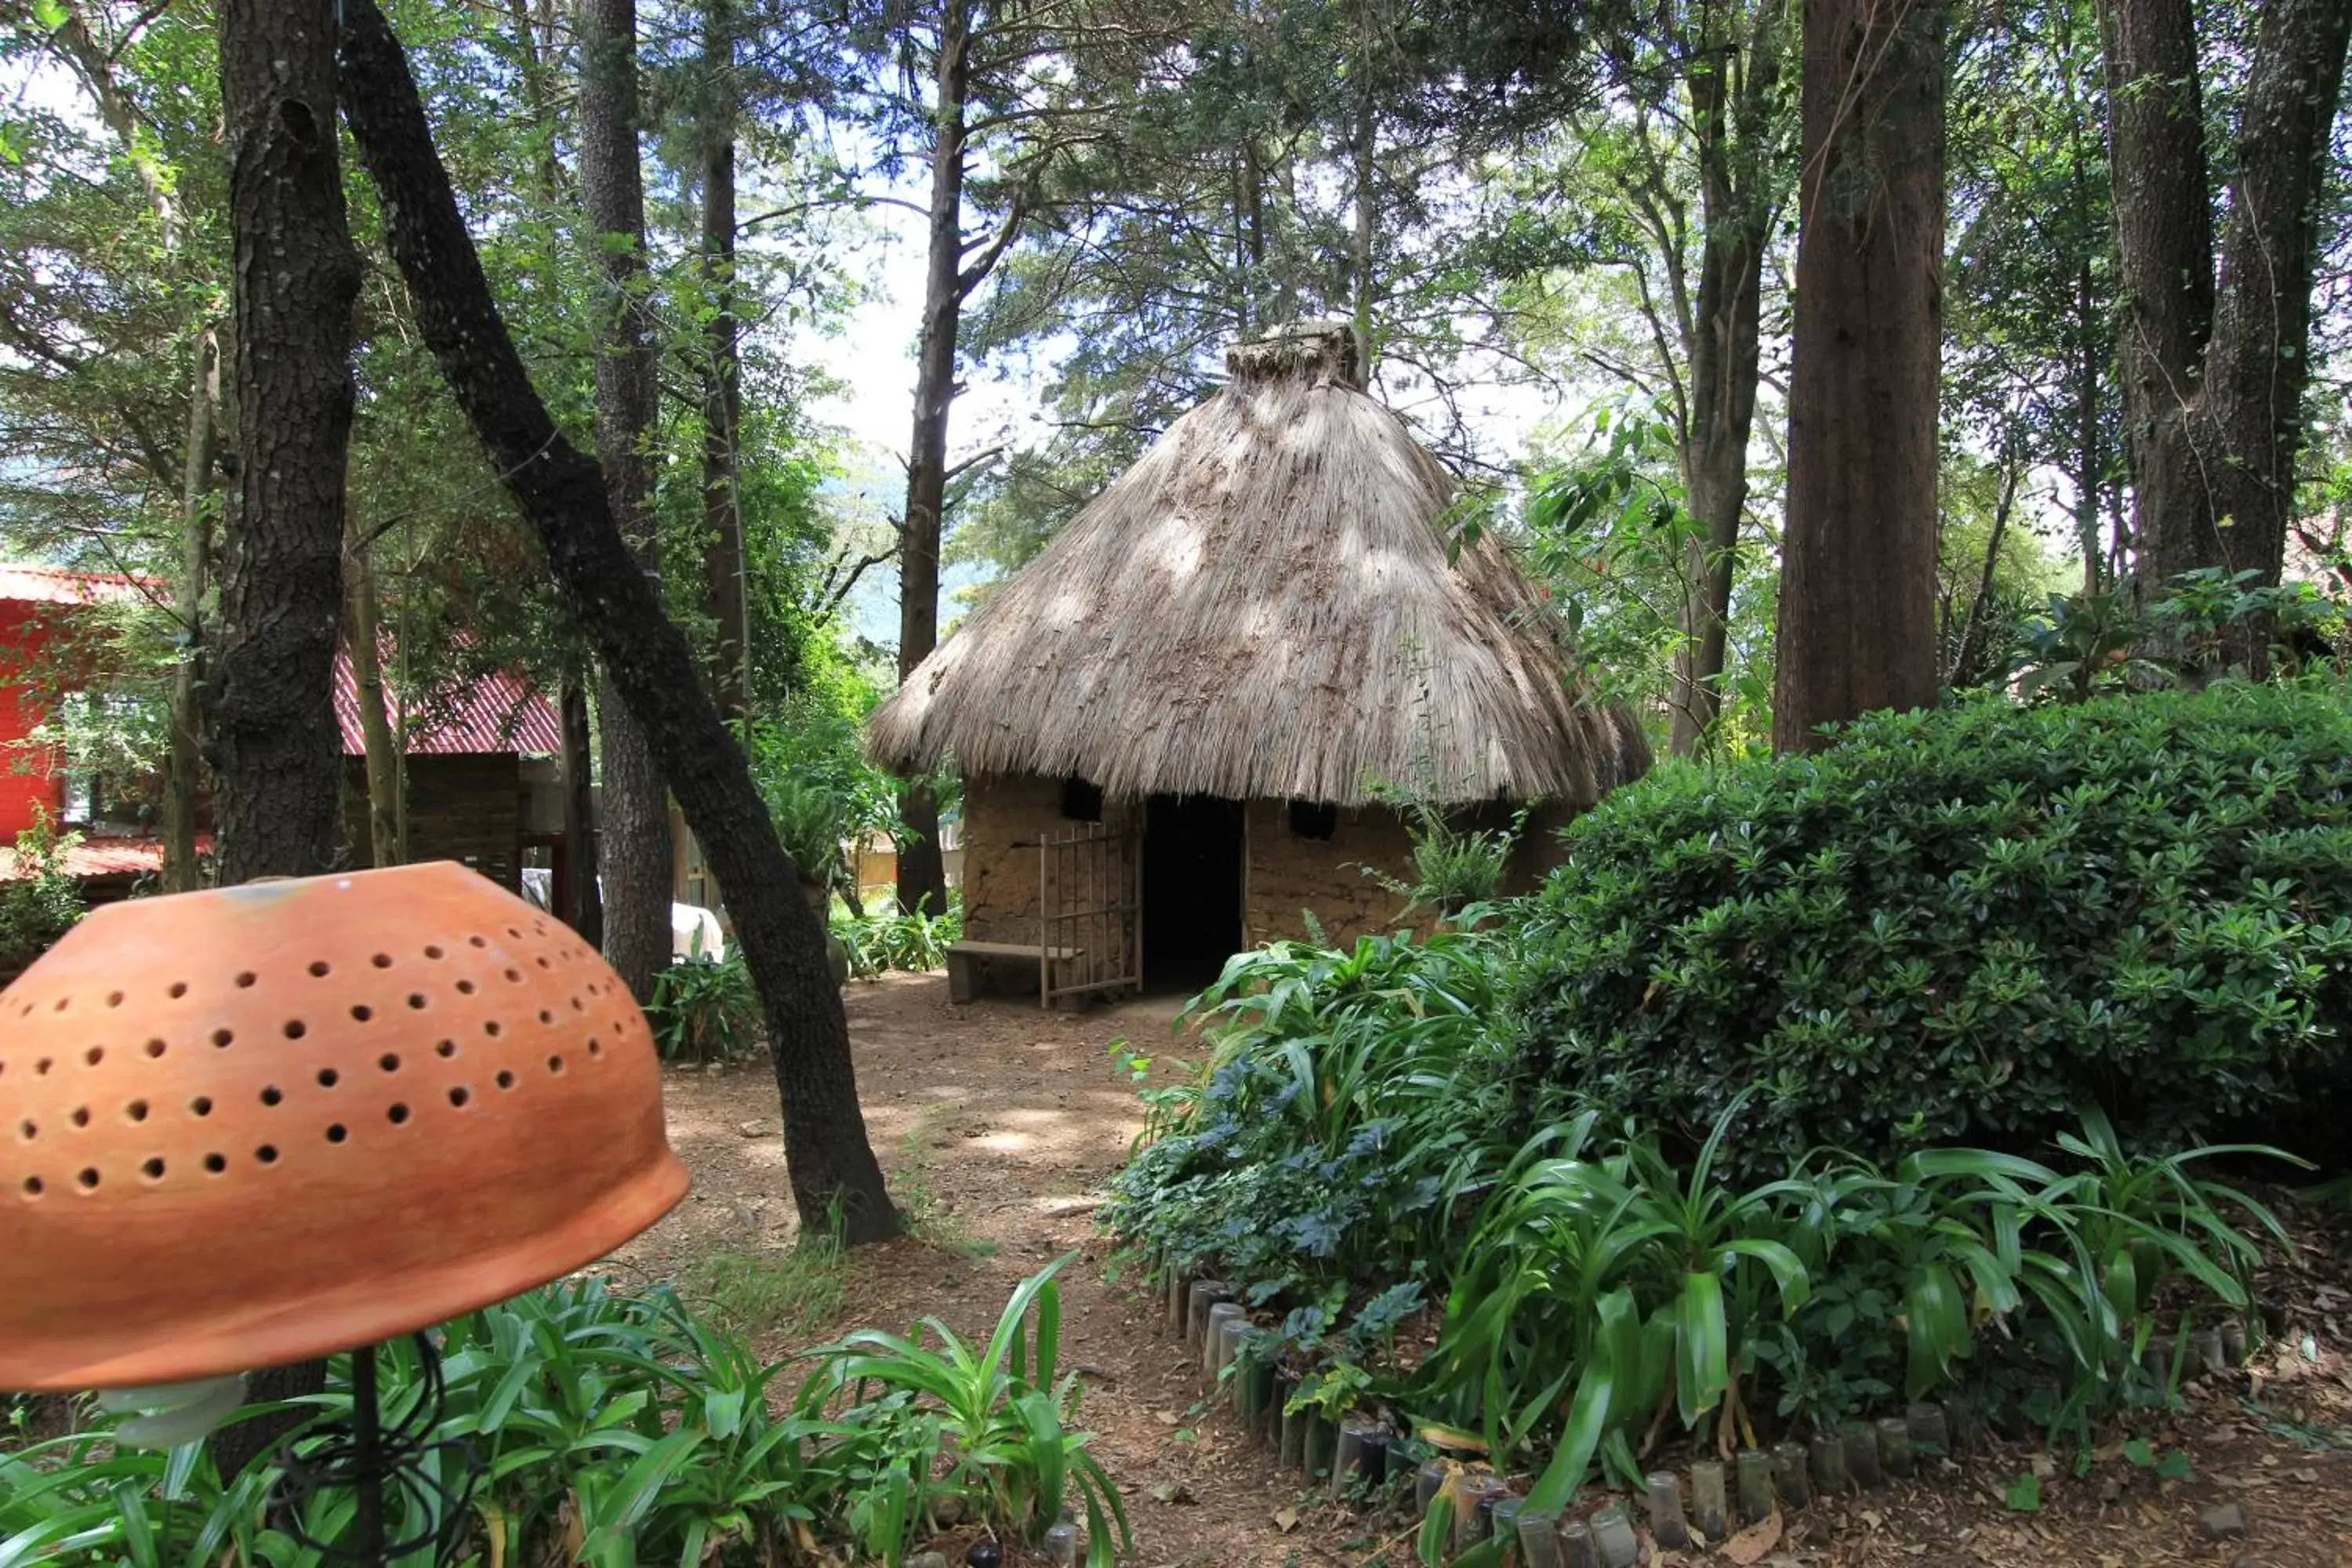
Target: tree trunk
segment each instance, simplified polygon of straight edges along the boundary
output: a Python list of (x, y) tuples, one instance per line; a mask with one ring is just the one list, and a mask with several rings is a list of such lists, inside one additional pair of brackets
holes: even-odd
[(741, 410), (740, 324), (736, 311), (735, 18), (730, 0), (706, 0), (704, 64), (710, 105), (702, 163), (702, 240), (709, 308), (703, 416), (703, 488), (706, 541), (706, 609), (718, 626), (712, 673), (714, 693), (722, 720), (740, 722), (750, 712), (749, 641), (745, 550), (737, 481)]
[[(355, 399), (350, 339), (362, 267), (347, 231), (336, 127), (336, 5), (330, 0), (225, 0), (219, 19), (220, 86), (229, 167), (237, 500), (226, 521), (215, 764), (222, 883), (328, 871), (336, 860), (341, 754), (331, 689), (341, 607), (347, 447)], [(215, 1458), (229, 1478), (305, 1419), (299, 1409), (229, 1426), (214, 1437)], [(255, 1398), (286, 1398), (324, 1387), (323, 1362), (268, 1370), (254, 1380)]]
[(2103, 9), (2119, 263), (2126, 296), (2122, 359), (2141, 591), (2149, 594), (2181, 573), (2217, 567), (2277, 582), (2293, 509), (2308, 375), (2310, 300), (2329, 137), (2341, 89), (2352, 11), (2342, 0), (2276, 0), (2262, 7), (2238, 129), (2228, 213), (2216, 276), (2193, 12), (2187, 0), (2111, 0)]
[(1944, 0), (1897, 6), (1873, 0), (1816, 0), (1805, 12), (1800, 234), (1788, 470), (1789, 497), (1777, 654), (1775, 748), (1789, 752), (1823, 744), (1818, 727), (1880, 709), (1914, 710), (1937, 699), (1936, 594), (1940, 275), (1944, 231)]
[(1760, 5), (1745, 53), (1746, 73), (1735, 102), (1727, 77), (1735, 51), (1693, 71), (1690, 83), (1694, 126), (1699, 143), (1702, 252), (1690, 349), (1692, 412), (1683, 458), (1688, 510), (1698, 529), (1686, 552), (1684, 642), (1677, 658), (1670, 746), (1675, 755), (1691, 755), (1705, 746), (1720, 714), (1731, 595), (1748, 485), (1748, 458), (1759, 374), (1761, 271), (1772, 216), (1771, 124), (1780, 81), (1780, 50), (1772, 8)]
[(419, 328), (520, 510), (539, 536), (558, 584), (651, 743), (718, 879), (765, 1014), (782, 1105), (787, 1159), (803, 1230), (818, 1235), (837, 1206), (845, 1239), (856, 1242), (894, 1235), (899, 1228), (864, 1130), (841, 1000), (827, 968), (824, 930), (796, 891), (797, 874), (781, 847), (740, 748), (704, 692), (693, 655), (625, 546), (598, 471), (555, 428), (504, 328), (438, 156), (402, 50), (373, 0), (345, 0), (342, 76), (352, 133), (387, 214), (387, 241), (410, 290)]
[(352, 664), (364, 753), (371, 864), (379, 868), (403, 864), (406, 858), (401, 828), (402, 753), (387, 712), (382, 668), (378, 596), (372, 563), (372, 545), (362, 530), (353, 527), (346, 561), (347, 621), (346, 645)]
[(1355, 121), (1351, 148), (1353, 167), (1351, 281), (1360, 384), (1369, 389), (1372, 384), (1374, 370), (1373, 322), (1375, 208), (1374, 200), (1378, 131), (1370, 58), (1373, 30), (1369, 0), (1357, 0), (1358, 46), (1355, 61)]
[[(588, 217), (607, 289), (594, 371), (597, 444), (610, 509), (646, 575), (658, 570), (649, 441), (656, 413), (657, 384), (645, 248), (645, 207), (637, 134), (638, 103), (635, 0), (585, 0), (581, 8), (580, 170)], [(603, 751), (600, 859), (604, 912), (604, 955), (640, 1003), (649, 1000), (655, 979), (672, 955), (670, 910), (674, 882), (667, 789), (638, 722), (615, 689), (616, 673), (607, 668), (598, 711)]]
[(603, 941), (603, 909), (598, 887), (592, 742), (585, 673), (576, 662), (567, 661), (560, 685), (559, 711), (562, 742), (563, 834), (569, 885), (564, 908), (558, 912), (582, 939), (601, 951)]
[[(968, 0), (940, 0), (926, 273), (900, 564), (898, 671), (902, 685), (937, 645), (940, 574), (950, 408), (956, 395), (955, 368), (961, 302), (969, 289), (961, 275), (961, 212), (966, 155), (965, 105), (970, 58)], [(903, 910), (939, 913), (948, 905), (936, 800), (927, 782), (916, 781), (901, 791), (901, 828), (897, 851), (898, 899)]]
[(201, 882), (196, 828), (203, 768), (204, 601), (209, 590), (211, 539), (210, 500), (217, 442), (215, 412), (221, 394), (216, 334), (207, 328), (198, 335), (190, 397), (182, 502), (182, 565), (175, 591), (174, 616), (183, 643), (175, 667), (169, 707), (170, 735), (162, 811), (164, 890), (182, 893), (196, 889)]

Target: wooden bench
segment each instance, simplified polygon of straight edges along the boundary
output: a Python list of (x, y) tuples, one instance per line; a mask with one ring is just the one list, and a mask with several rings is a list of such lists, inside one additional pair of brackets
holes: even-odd
[[(948, 945), (946, 956), (951, 1003), (969, 1003), (978, 994), (978, 971), (982, 964), (1001, 961), (1018, 961), (1031, 965), (1052, 964), (1054, 982), (1057, 984), (1072, 977), (1065, 972), (1084, 957), (1083, 948), (1044, 948), (1035, 943), (959, 941)], [(1030, 989), (1034, 993), (1040, 988), (1033, 985)]]

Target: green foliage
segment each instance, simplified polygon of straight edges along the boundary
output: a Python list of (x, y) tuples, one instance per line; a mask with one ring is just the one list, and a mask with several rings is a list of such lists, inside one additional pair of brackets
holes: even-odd
[(1082, 1393), (1077, 1372), (1059, 1373), (1060, 1291), (1053, 1278), (1074, 1255), (1066, 1255), (1015, 1289), (985, 1345), (968, 1343), (935, 1317), (907, 1337), (865, 1330), (814, 1353), (818, 1367), (801, 1394), (801, 1409), (814, 1414), (847, 1395), (856, 1403), (836, 1423), (834, 1463), (860, 1484), (846, 1518), (865, 1551), (894, 1560), (933, 1504), (946, 1495), (962, 1496), (986, 1519), (1021, 1538), (1034, 1540), (1061, 1518), (1072, 1492), (1087, 1521), (1089, 1564), (1101, 1568), (1131, 1545), (1123, 1504), (1109, 1477), (1087, 1448), (1091, 1435), (1069, 1430)]
[[(1646, 1131), (1600, 1141), (1591, 1111), (1530, 1142), (1478, 1217), (1455, 1278), (1439, 1344), (1421, 1372), (1421, 1394), (1442, 1419), (1483, 1422), (1495, 1454), (1507, 1460), (1549, 1442), (1552, 1456), (1535, 1486), (1533, 1508), (1564, 1500), (1598, 1455), (1620, 1481), (1638, 1481), (1640, 1435), (1672, 1413), (1687, 1427), (1711, 1417), (1750, 1437), (1749, 1412), (1777, 1395), (1779, 1411), (1822, 1428), (1889, 1401), (1898, 1385), (1850, 1371), (1899, 1368), (1902, 1397), (1916, 1400), (1954, 1384), (1971, 1362), (1997, 1400), (2021, 1388), (2020, 1413), (2087, 1444), (2092, 1423), (2126, 1404), (2167, 1396), (2142, 1360), (2157, 1330), (2158, 1299), (2243, 1310), (2258, 1247), (2240, 1223), (2279, 1236), (2275, 1219), (2240, 1192), (2197, 1179), (2189, 1167), (2226, 1150), (2139, 1160), (2123, 1154), (2100, 1117), (2061, 1142), (2072, 1173), (1996, 1152), (1950, 1147), (1909, 1154), (1891, 1171), (1842, 1155), (1801, 1159), (1787, 1175), (1745, 1189), (1717, 1180), (1715, 1162), (1739, 1108), (1734, 1103), (1685, 1169)], [(1874, 1310), (1856, 1308), (1869, 1291), (1885, 1298)]]
[(823, 784), (788, 776), (776, 776), (761, 780), (762, 790), (780, 840), (803, 881), (830, 888), (844, 868), (843, 842), (847, 826), (847, 805), (836, 793)]
[(845, 1299), (846, 1267), (844, 1250), (829, 1237), (810, 1237), (793, 1249), (780, 1253), (721, 1250), (697, 1256), (681, 1270), (677, 1286), (681, 1298), (722, 1331), (751, 1341), (773, 1333), (795, 1338), (812, 1332), (839, 1310)]
[[(760, 1363), (739, 1340), (694, 1318), (666, 1290), (622, 1296), (592, 1280), (554, 1285), (454, 1321), (439, 1331), (449, 1402), (436, 1436), (472, 1446), (485, 1470), (451, 1562), (577, 1562), (597, 1568), (658, 1563), (773, 1562), (831, 1540), (898, 1563), (921, 1526), (920, 1509), (892, 1513), (893, 1496), (959, 1494), (992, 1529), (1029, 1533), (1049, 1522), (1066, 1489), (1082, 1492), (1091, 1524), (1107, 1513), (1125, 1526), (1116, 1490), (1066, 1422), (1076, 1411), (1075, 1380), (1052, 1380), (1057, 1331), (1049, 1269), (1017, 1288), (990, 1351), (992, 1376), (929, 1379), (866, 1336), (824, 1352), (782, 1415), (770, 1388), (793, 1363)], [(279, 1568), (323, 1568), (322, 1559), (263, 1515), (272, 1472), (267, 1459), (224, 1485), (202, 1444), (161, 1453), (117, 1447), (103, 1419), (88, 1431), (0, 1455), (0, 1560), (35, 1559), (59, 1568), (206, 1568), (226, 1560)], [(414, 1354), (404, 1343), (381, 1351), (386, 1418), (400, 1419), (421, 1393)], [(331, 1490), (303, 1503), (303, 1524), (314, 1537), (332, 1540), (351, 1523), (352, 1494)], [(428, 1500), (403, 1496), (394, 1501), (393, 1534), (406, 1538), (434, 1525)], [(348, 1373), (339, 1360), (318, 1405), (327, 1415), (348, 1414)], [(1108, 1529), (1096, 1528), (1096, 1562), (1108, 1562)], [(877, 1464), (887, 1454), (919, 1465), (910, 1472)], [(928, 1461), (945, 1457), (950, 1468), (935, 1478)]]
[(1254, 1304), (1279, 1299), (1291, 1308), (1282, 1338), (1300, 1349), (1351, 1359), (1370, 1353), (1431, 1289), (1442, 1289), (1457, 1225), (1509, 1156), (1493, 1142), (1509, 1110), (1507, 1048), (1490, 1030), (1507, 987), (1504, 942), (1491, 933), (1442, 931), (1419, 942), (1411, 935), (1364, 937), (1347, 953), (1284, 942), (1236, 958), (1192, 1006), (1214, 1047), (1212, 1059), (1187, 1086), (1145, 1091), (1151, 1112), (1146, 1144), (1115, 1178), (1105, 1223), (1127, 1238), (1188, 1268), (1212, 1264)]
[(952, 907), (943, 913), (877, 914), (837, 919), (832, 927), (834, 935), (845, 945), (852, 974), (869, 979), (893, 970), (922, 973), (944, 968), (948, 946), (962, 937), (961, 907)]
[(1568, 830), (1569, 863), (1548, 885), (1529, 926), (1523, 1068), (1528, 1081), (1691, 1136), (1750, 1089), (1735, 1149), (1741, 1166), (1760, 1170), (1822, 1143), (1884, 1156), (1911, 1145), (1969, 1139), (2030, 1148), (2056, 1132), (2080, 1105), (2105, 1108), (2130, 1140), (2175, 1143), (2201, 1126), (2253, 1115), (2341, 1084), (2339, 1025), (2352, 1001), (2352, 719), (2340, 686), (2315, 684), (2173, 692), (2024, 710), (1995, 702), (1856, 722), (1825, 752), (1661, 773), (1612, 796)]
[(1395, 802), (1410, 819), (1409, 879), (1394, 877), (1369, 866), (1360, 869), (1405, 902), (1407, 910), (1426, 909), (1445, 919), (1455, 919), (1494, 900), (1499, 895), (1510, 855), (1524, 831), (1528, 811), (1523, 807), (1505, 828), (1483, 828), (1454, 823), (1442, 807), (1425, 799)]
[(763, 1047), (760, 1003), (740, 949), (732, 949), (721, 959), (697, 956), (668, 965), (656, 974), (653, 993), (644, 1012), (660, 1054), (665, 1060), (690, 1060), (699, 1063), (738, 1060), (755, 1055)]
[(0, 884), (0, 975), (11, 973), (32, 963), (84, 915), (86, 906), (79, 885), (64, 869), (65, 854), (80, 841), (79, 835), (58, 835), (46, 814), (37, 814), (35, 824), (18, 834), (15, 842), (16, 877)]
[(2173, 684), (2200, 686), (2234, 667), (2242, 674), (2246, 653), (2259, 638), (2267, 666), (2294, 674), (2311, 662), (2305, 649), (2328, 647), (2329, 635), (2341, 631), (2343, 610), (2307, 583), (2263, 584), (2253, 570), (2232, 574), (2218, 568), (2182, 574), (2143, 608), (2119, 591), (2051, 596), (2047, 615), (2024, 625), (2013, 663), (2021, 692), (2080, 702), (2098, 694)]

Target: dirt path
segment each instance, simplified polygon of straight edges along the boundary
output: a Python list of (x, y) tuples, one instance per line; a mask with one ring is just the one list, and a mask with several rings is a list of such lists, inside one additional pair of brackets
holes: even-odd
[[(984, 1336), (1017, 1281), (1068, 1250), (1082, 1254), (1064, 1273), (1064, 1363), (1084, 1369), (1082, 1422), (1126, 1498), (1145, 1568), (1285, 1568), (1412, 1561), (1400, 1521), (1370, 1522), (1318, 1498), (1244, 1441), (1230, 1418), (1202, 1412), (1198, 1372), (1127, 1281), (1107, 1281), (1108, 1247), (1096, 1232), (1093, 1209), (1142, 1125), (1141, 1108), (1108, 1047), (1122, 1037), (1148, 1055), (1168, 1052), (1174, 1002), (1147, 1002), (1072, 1017), (1003, 1000), (950, 1006), (942, 977), (894, 975), (845, 993), (868, 1128), (898, 1201), (917, 1216), (915, 1236), (852, 1255), (840, 1307), (800, 1342), (817, 1342), (860, 1325), (903, 1330), (926, 1313)], [(2239, 1568), (2326, 1568), (2352, 1562), (2352, 1457), (2308, 1451), (2246, 1416), (2234, 1389), (2158, 1430), (2194, 1460), (2189, 1481), (2162, 1481), (2108, 1452), (2087, 1478), (2053, 1477), (2041, 1514), (2023, 1517), (2001, 1506), (2002, 1488), (2031, 1462), (2024, 1451), (1974, 1459), (1967, 1471), (1805, 1511), (1767, 1563), (1954, 1568), (2215, 1563)], [(689, 1201), (614, 1260), (622, 1274), (670, 1279), (697, 1258), (725, 1250), (782, 1256), (795, 1240), (772, 1083), (763, 1065), (719, 1070), (673, 1069), (666, 1084), (672, 1142), (697, 1181)], [(2305, 1363), (2284, 1347), (2295, 1396), (2267, 1395), (2312, 1427), (2352, 1440), (2352, 1387), (2332, 1318), (2317, 1336), (2321, 1358)], [(2200, 1527), (2202, 1510), (2233, 1500), (2250, 1519), (2246, 1539), (2209, 1540)], [(780, 1336), (760, 1347), (772, 1356), (799, 1346)]]

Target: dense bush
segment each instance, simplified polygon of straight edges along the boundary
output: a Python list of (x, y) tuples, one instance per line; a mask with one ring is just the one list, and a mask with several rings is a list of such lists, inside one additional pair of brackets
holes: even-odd
[(1823, 753), (1661, 773), (1590, 812), (1569, 830), (1570, 862), (1546, 887), (1528, 926), (1522, 1068), (1539, 1089), (1595, 1102), (1693, 1138), (1751, 1088), (1733, 1152), (1750, 1168), (1824, 1143), (1874, 1156), (1954, 1140), (2036, 1147), (2091, 1105), (2107, 1110), (2127, 1141), (2175, 1147), (2206, 1125), (2248, 1118), (2339, 1082), (2352, 998), (2352, 714), (2340, 684), (2225, 685), (2200, 693), (2167, 692), (2029, 709), (1997, 702), (1857, 722)]
[(44, 815), (15, 838), (17, 876), (0, 884), (0, 983), (33, 962), (80, 919), (86, 908), (79, 885), (64, 869), (65, 852), (79, 840), (72, 835), (60, 837)]
[(951, 892), (950, 907), (943, 913), (870, 913), (860, 916), (835, 917), (831, 933), (843, 945), (850, 973), (861, 978), (874, 978), (891, 970), (917, 973), (935, 971), (945, 966), (947, 948), (962, 937), (961, 908)]
[[(484, 1468), (447, 1561), (491, 1563), (584, 1563), (592, 1568), (833, 1560), (823, 1545), (854, 1548), (862, 1561), (898, 1563), (953, 1498), (960, 1512), (1013, 1539), (1033, 1540), (1070, 1503), (1090, 1523), (1089, 1563), (1106, 1564), (1127, 1533), (1118, 1497), (1070, 1423), (1079, 1397), (1075, 1377), (1056, 1373), (1058, 1262), (1017, 1288), (985, 1348), (963, 1346), (933, 1324), (949, 1353), (869, 1333), (809, 1352), (805, 1380), (788, 1401), (775, 1389), (795, 1363), (761, 1363), (740, 1341), (694, 1318), (667, 1290), (625, 1296), (592, 1281), (566, 1281), (462, 1318), (437, 1331), (448, 1399), (434, 1438), (469, 1446)], [(201, 1444), (157, 1453), (116, 1445), (110, 1421), (0, 1457), (0, 1563), (28, 1559), (65, 1568), (197, 1568), (225, 1561), (286, 1568), (328, 1568), (334, 1559), (300, 1544), (266, 1508), (274, 1471), (266, 1458), (235, 1478), (218, 1477)], [(388, 1420), (414, 1410), (420, 1383), (415, 1353), (404, 1343), (385, 1347), (381, 1385)], [(317, 1492), (298, 1506), (310, 1537), (331, 1542), (349, 1528), (353, 1494), (341, 1489)], [(393, 1498), (396, 1540), (436, 1529), (444, 1500), (428, 1491)], [(320, 1407), (348, 1416), (349, 1378), (340, 1358)]]

